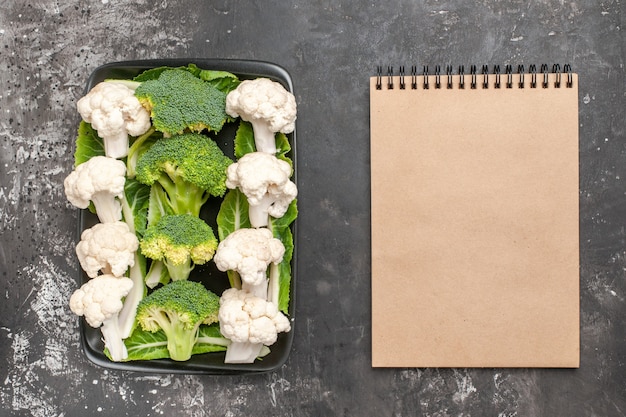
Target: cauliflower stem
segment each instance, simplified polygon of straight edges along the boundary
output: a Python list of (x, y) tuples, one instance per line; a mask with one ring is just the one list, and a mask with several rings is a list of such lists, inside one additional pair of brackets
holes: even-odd
[(98, 192), (91, 195), (91, 200), (94, 206), (99, 219), (102, 223), (113, 222), (120, 220), (121, 207), (119, 201), (106, 192)]
[[(135, 250), (133, 255), (134, 260), (128, 271), (129, 277), (133, 283), (131, 290), (126, 296), (118, 318), (121, 336), (124, 339), (128, 339), (136, 327), (136, 312), (138, 304), (147, 295), (147, 289), (144, 281), (144, 277), (146, 273), (147, 263), (145, 256), (139, 251)], [(146, 221), (149, 192), (143, 184), (133, 180), (127, 180), (124, 189), (124, 197), (121, 201), (123, 219), (128, 228), (131, 233), (142, 235), (144, 231)]]
[(123, 341), (123, 336), (119, 324), (118, 317), (112, 317), (111, 319), (105, 320), (100, 328), (103, 338), (105, 348), (107, 349), (112, 360), (117, 362), (125, 360), (128, 356), (127, 349)]
[(257, 284), (251, 284), (246, 282), (242, 282), (241, 288), (242, 290), (262, 299), (267, 299), (268, 295), (268, 280), (264, 280)]
[(144, 281), (145, 259), (137, 250), (134, 255), (135, 259), (134, 265), (129, 268), (129, 277), (132, 281), (133, 285), (130, 291), (125, 298), (122, 309), (119, 314), (118, 321), (120, 335), (122, 339), (129, 338), (135, 327), (136, 322), (135, 320), (137, 307), (139, 303), (146, 295), (146, 286)]
[(255, 144), (257, 151), (272, 154), (276, 154), (277, 151), (275, 135), (276, 133), (272, 130), (267, 122), (263, 120), (252, 120), (251, 123), (253, 127), (254, 136)]
[(224, 363), (253, 363), (256, 358), (260, 356), (262, 350), (264, 345), (261, 343), (239, 342), (231, 342), (227, 348)]
[(257, 204), (252, 205), (251, 203), (249, 206), (249, 217), (252, 227), (267, 227), (269, 220), (269, 215), (268, 210), (276, 201), (276, 197), (268, 193), (266, 193)]

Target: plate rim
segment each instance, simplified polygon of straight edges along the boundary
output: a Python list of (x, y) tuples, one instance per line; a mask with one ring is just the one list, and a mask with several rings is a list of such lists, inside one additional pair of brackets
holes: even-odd
[[(83, 317), (79, 317), (80, 345), (88, 360), (97, 365), (107, 369), (158, 374), (188, 374), (235, 375), (264, 373), (274, 371), (284, 365), (289, 358), (295, 335), (295, 317), (297, 264), (298, 238), (297, 226), (298, 218), (291, 225), (294, 242), (293, 255), (291, 263), (291, 277), (289, 311), (291, 331), (279, 334), (279, 338), (284, 346), (283, 352), (276, 352), (274, 360), (270, 363), (264, 364), (262, 359), (250, 364), (231, 364), (221, 363), (217, 365), (196, 363), (203, 355), (223, 358), (225, 352), (216, 352), (194, 355), (195, 361), (176, 362), (170, 359), (158, 359), (138, 361), (118, 362), (111, 361), (101, 352), (91, 346), (87, 333), (97, 330), (88, 326)], [(164, 59), (145, 59), (108, 62), (95, 68), (88, 77), (85, 89), (85, 94), (97, 83), (107, 78), (106, 74), (112, 71), (120, 71), (130, 73), (137, 73), (148, 69), (160, 67), (182, 67), (193, 63), (202, 69), (226, 71), (245, 78), (267, 77), (279, 82), (289, 91), (294, 94), (293, 80), (289, 72), (279, 64), (263, 60), (208, 58), (168, 58)], [(293, 161), (293, 174), (292, 179), (298, 186), (296, 140), (297, 125), (293, 132), (286, 135), (291, 146), (291, 157)], [(76, 230), (78, 241), (84, 228), (86, 210), (79, 209), (78, 226)], [(81, 286), (84, 282), (84, 273), (79, 266), (77, 283)], [(74, 139), (72, 150), (73, 156), (76, 144)]]

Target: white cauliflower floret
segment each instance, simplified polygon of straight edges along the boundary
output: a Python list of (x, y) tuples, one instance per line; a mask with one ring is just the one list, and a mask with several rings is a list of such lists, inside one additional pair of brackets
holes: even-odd
[(82, 268), (86, 272), (88, 276), (92, 278), (96, 277), (101, 270), (106, 274), (111, 274), (117, 277), (124, 275), (128, 268), (133, 266), (135, 262), (135, 253), (140, 245), (137, 236), (129, 230), (128, 226), (125, 222), (119, 221), (115, 222), (99, 223), (90, 228), (83, 231), (81, 235), (81, 240), (76, 247), (76, 252)]
[(226, 113), (233, 117), (239, 117), (243, 120), (252, 123), (257, 151), (276, 154), (275, 132), (291, 133), (295, 128), (297, 109), (295, 97), (279, 83), (266, 78), (258, 78), (251, 80), (245, 80), (234, 90), (227, 95), (226, 102)]
[(99, 136), (103, 139), (106, 156), (113, 158), (122, 158), (128, 154), (129, 146), (129, 135), (138, 136), (147, 132), (151, 128), (150, 114), (140, 103), (134, 94), (134, 90), (121, 83), (111, 82), (100, 82), (95, 86), (83, 97), (77, 103), (77, 108), (84, 121), (91, 123), (92, 127), (97, 131)]
[(95, 156), (76, 167), (64, 180), (65, 194), (70, 203), (79, 208), (86, 209), (92, 200), (100, 222), (113, 222), (121, 219), (121, 203), (115, 198), (123, 198), (125, 181), (126, 165), (120, 160), (103, 156)]
[(230, 165), (227, 170), (226, 186), (231, 189), (238, 188), (246, 195), (249, 205), (249, 217), (253, 227), (263, 227), (268, 225), (268, 215), (278, 219), (283, 216), (291, 203), (297, 196), (298, 191), (295, 183), (290, 180), (292, 169), (289, 163), (270, 154), (262, 152), (252, 152), (244, 155), (236, 162)]
[(133, 286), (132, 280), (125, 277), (116, 277), (112, 275), (105, 274), (89, 280), (73, 293), (70, 298), (69, 304), (71, 311), (80, 316), (84, 316), (87, 323), (92, 327), (101, 329), (105, 346), (109, 350), (112, 360), (117, 361), (124, 360), (127, 356), (127, 351), (120, 333), (118, 316), (123, 307), (122, 299), (128, 294)]
[(269, 229), (263, 228), (258, 229), (242, 228), (233, 232), (220, 242), (213, 260), (220, 271), (235, 271), (239, 273), (244, 288), (263, 298), (267, 298), (267, 268), (270, 263), (277, 264), (281, 262), (286, 248), (279, 239), (274, 238), (272, 233)]
[(263, 346), (269, 346), (275, 343), (278, 337), (278, 333), (291, 331), (290, 323), (285, 315), (280, 312), (275, 304), (245, 291), (233, 288), (225, 290), (220, 299), (219, 322), (222, 335), (231, 340), (226, 355), (225, 363), (251, 363), (258, 355)]

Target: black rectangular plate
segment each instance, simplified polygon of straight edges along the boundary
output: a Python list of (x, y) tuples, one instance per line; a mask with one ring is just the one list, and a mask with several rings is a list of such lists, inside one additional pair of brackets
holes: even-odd
[[(179, 362), (166, 359), (143, 361), (112, 362), (104, 354), (100, 330), (92, 328), (81, 319), (80, 324), (81, 344), (88, 359), (103, 368), (152, 373), (205, 374), (235, 374), (268, 372), (277, 369), (287, 361), (293, 340), (295, 317), (295, 281), (297, 270), (297, 219), (292, 226), (294, 245), (288, 316), (291, 322), (291, 332), (279, 334), (277, 342), (270, 347), (271, 353), (251, 364), (224, 364), (224, 352), (195, 355), (188, 361)], [(194, 64), (202, 69), (228, 71), (236, 75), (241, 79), (251, 79), (261, 77), (269, 78), (280, 83), (289, 91), (293, 92), (292, 78), (285, 69), (275, 64), (261, 61), (222, 59), (162, 59), (116, 62), (103, 65), (95, 69), (88, 81), (85, 93), (98, 83), (107, 79), (130, 79), (148, 69), (160, 67), (180, 67)], [(217, 270), (213, 262), (195, 267), (191, 274), (190, 279), (202, 282), (206, 287), (219, 295), (229, 286), (226, 273)], [(238, 122), (226, 124), (215, 139), (226, 155), (234, 158), (233, 141)], [(201, 217), (217, 231), (215, 220), (222, 199), (209, 199), (201, 213)], [(81, 232), (98, 221), (96, 216), (86, 210), (81, 210), (79, 218), (78, 241)], [(293, 180), (297, 185), (296, 164), (296, 130), (286, 136), (291, 144), (291, 155), (294, 165), (294, 175)], [(87, 275), (81, 272), (79, 279), (80, 286), (89, 279)]]

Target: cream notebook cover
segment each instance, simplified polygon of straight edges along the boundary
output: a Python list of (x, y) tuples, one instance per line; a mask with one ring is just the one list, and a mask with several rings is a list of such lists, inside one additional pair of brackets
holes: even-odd
[(381, 74), (370, 78), (371, 154), (372, 325), (372, 366), (379, 367), (579, 367), (579, 262), (578, 75), (558, 68), (554, 72), (502, 73), (428, 75)]

